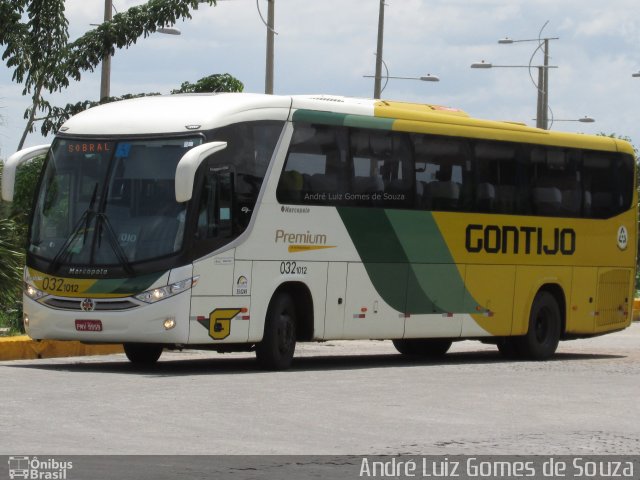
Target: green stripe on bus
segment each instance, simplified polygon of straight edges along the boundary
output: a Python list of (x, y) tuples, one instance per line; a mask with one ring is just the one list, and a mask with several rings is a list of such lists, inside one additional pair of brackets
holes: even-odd
[(374, 129), (391, 130), (395, 120), (391, 119), (360, 115), (346, 114), (322, 111), (316, 111), (300, 109), (294, 112), (292, 118), (294, 122), (302, 122), (326, 125), (344, 126)]
[(465, 302), (465, 298), (471, 298), (452, 256), (430, 212), (338, 207), (338, 211), (357, 250), (377, 292), (391, 307), (401, 312), (416, 314), (449, 313), (475, 313), (469, 310), (470, 301)]

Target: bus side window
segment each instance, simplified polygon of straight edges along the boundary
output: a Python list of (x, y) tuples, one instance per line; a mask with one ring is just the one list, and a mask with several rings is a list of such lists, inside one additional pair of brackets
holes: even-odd
[(609, 218), (623, 212), (630, 207), (633, 191), (633, 160), (631, 156), (604, 152), (589, 151), (584, 153), (583, 162), (585, 193), (585, 204), (588, 198), (588, 210), (585, 208), (585, 215), (594, 218)]
[(583, 203), (588, 206), (587, 196), (583, 192), (582, 171), (579, 150), (533, 146), (530, 151), (531, 179), (531, 190), (532, 212), (537, 215), (563, 217), (582, 217)]
[(231, 171), (225, 172), (207, 173), (204, 178), (200, 195), (196, 224), (196, 238), (199, 240), (207, 240), (219, 238), (228, 238), (233, 234), (232, 201), (233, 196), (232, 175)]
[(473, 150), (475, 161), (475, 178), (474, 211), (489, 213), (502, 213), (509, 214), (518, 213), (522, 210), (520, 198), (523, 194), (517, 178), (517, 150), (516, 145), (510, 143), (502, 142), (476, 141)]
[(339, 127), (320, 125), (296, 124), (284, 167), (282, 171), (277, 189), (277, 198), (280, 203), (331, 205), (341, 204), (340, 196), (344, 193), (346, 177), (346, 129)]
[(234, 233), (239, 234), (248, 226), (271, 158), (283, 127), (283, 121), (254, 121), (238, 123), (214, 130), (210, 137), (212, 141), (227, 141), (227, 148), (217, 154), (216, 158), (221, 161), (234, 166), (236, 172), (234, 186), (235, 199), (233, 217), (238, 230)]
[(461, 138), (447, 138), (425, 135), (411, 134), (414, 150), (416, 193), (415, 208), (438, 211), (466, 211), (470, 209), (471, 163), (465, 139)]
[(353, 206), (395, 208), (411, 208), (413, 201), (413, 167), (409, 142), (406, 134), (374, 129), (350, 128), (349, 133), (349, 152), (351, 163), (350, 189), (347, 189), (343, 196), (345, 205)]

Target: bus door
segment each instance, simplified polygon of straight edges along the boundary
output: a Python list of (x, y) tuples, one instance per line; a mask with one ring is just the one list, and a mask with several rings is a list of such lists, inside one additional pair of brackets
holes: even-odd
[[(191, 215), (193, 225), (188, 231), (193, 232), (194, 276), (199, 276), (199, 281), (193, 290), (191, 313), (190, 343), (208, 343), (214, 341), (247, 342), (250, 322), (243, 320), (242, 310), (248, 311), (250, 298), (246, 291), (239, 295), (234, 281), (235, 269), (235, 249), (224, 249), (224, 246), (237, 237), (239, 228), (236, 224), (236, 208), (233, 167), (216, 163), (210, 158), (205, 164), (194, 198), (195, 211)], [(247, 286), (250, 279), (244, 276)], [(217, 249), (221, 252), (212, 256)]]

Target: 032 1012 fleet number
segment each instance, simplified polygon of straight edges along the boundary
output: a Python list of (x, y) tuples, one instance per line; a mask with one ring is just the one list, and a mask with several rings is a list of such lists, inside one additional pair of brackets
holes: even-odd
[(42, 281), (42, 289), (46, 291), (53, 292), (78, 293), (79, 289), (79, 285), (77, 284), (65, 282), (62, 278), (56, 278), (44, 277)]
[(286, 274), (305, 275), (307, 272), (307, 267), (298, 265), (295, 261), (283, 261), (280, 265), (280, 274)]

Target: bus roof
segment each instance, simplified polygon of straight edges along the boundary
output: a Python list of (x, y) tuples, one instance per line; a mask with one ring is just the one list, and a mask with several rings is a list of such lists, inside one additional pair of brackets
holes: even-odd
[(71, 135), (131, 135), (160, 134), (207, 130), (239, 121), (252, 120), (252, 112), (260, 111), (260, 118), (264, 118), (265, 109), (270, 109), (274, 119), (284, 119), (297, 110), (313, 112), (323, 112), (336, 117), (369, 117), (386, 120), (385, 126), (390, 129), (447, 135), (456, 135), (499, 140), (588, 148), (613, 151), (617, 150), (633, 153), (633, 147), (626, 142), (607, 137), (542, 130), (514, 122), (474, 119), (461, 110), (443, 106), (328, 95), (300, 95), (288, 96), (242, 93), (186, 94), (143, 97), (111, 103), (92, 108), (69, 119), (61, 128), (61, 132)]

